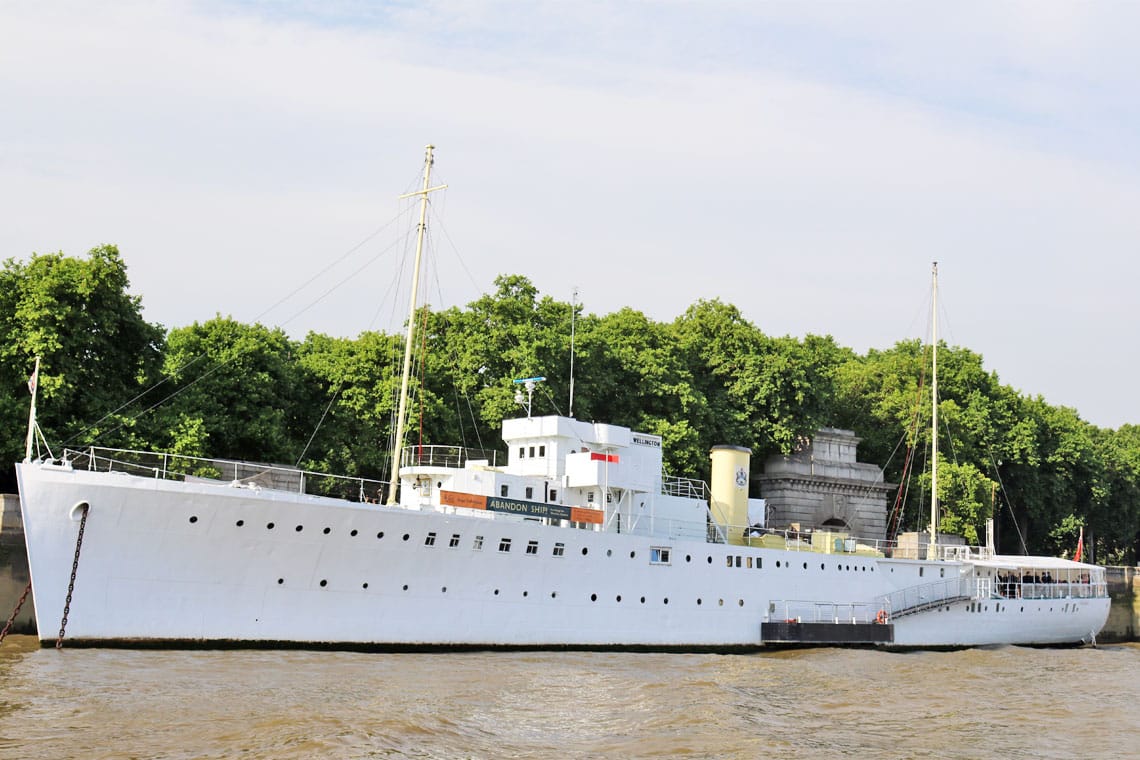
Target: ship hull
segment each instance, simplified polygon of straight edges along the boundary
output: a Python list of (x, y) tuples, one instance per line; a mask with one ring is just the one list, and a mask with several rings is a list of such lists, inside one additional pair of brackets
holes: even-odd
[[(557, 527), (536, 521), (360, 503), (266, 489), (154, 479), (38, 463), (17, 465), (25, 531), (41, 641), (55, 642), (67, 608), (66, 640), (87, 644), (264, 645), (359, 647), (473, 647), (735, 649), (810, 642), (765, 641), (761, 626), (782, 617), (785, 600), (835, 606), (836, 616), (877, 606), (886, 595), (940, 574), (961, 572), (964, 564), (768, 549)], [(1109, 599), (957, 600), (892, 620), (889, 642), (876, 635), (836, 643), (868, 643), (904, 647), (946, 647), (1003, 644), (1066, 645), (1090, 641), (1106, 622)], [(84, 536), (75, 559), (81, 522)]]

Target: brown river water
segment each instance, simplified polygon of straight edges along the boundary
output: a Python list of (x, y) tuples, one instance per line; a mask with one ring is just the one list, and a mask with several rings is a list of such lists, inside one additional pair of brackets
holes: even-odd
[(900, 653), (860, 649), (807, 649), (732, 655), (572, 652), (365, 653), (320, 651), (41, 649), (33, 638), (15, 636), (0, 645), (0, 758), (620, 758), (643, 757), (730, 758), (1140, 758), (1140, 645), (1116, 645), (1079, 649), (1001, 648)]

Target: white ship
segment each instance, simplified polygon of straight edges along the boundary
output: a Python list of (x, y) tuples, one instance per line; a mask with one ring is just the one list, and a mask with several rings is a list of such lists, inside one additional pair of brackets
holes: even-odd
[[(95, 448), (35, 459), (30, 454), (17, 470), (39, 636), (44, 644), (66, 639), (69, 644), (251, 646), (628, 648), (725, 650), (808, 644), (949, 647), (1001, 644), (1063, 645), (1093, 642), (1110, 608), (1103, 567), (1054, 558), (996, 555), (991, 547), (928, 546), (919, 558), (902, 557), (893, 545), (828, 531), (809, 533), (768, 530), (749, 519), (749, 451), (728, 445), (712, 450), (712, 488), (699, 481), (662, 477), (662, 438), (623, 427), (558, 416), (533, 416), (503, 421), (506, 463), (443, 446), (397, 450), (398, 484), (389, 500), (378, 483), (285, 469)], [(422, 197), (430, 191), (430, 147)]]

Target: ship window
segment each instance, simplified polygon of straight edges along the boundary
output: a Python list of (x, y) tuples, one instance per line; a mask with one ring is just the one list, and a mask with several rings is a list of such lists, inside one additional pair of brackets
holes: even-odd
[(552, 555), (559, 557), (564, 556), (564, 550), (565, 548), (563, 543), (559, 542), (554, 544)]
[(518, 454), (520, 458), (525, 458), (525, 447), (520, 447), (519, 450), (519, 454)]
[(501, 538), (499, 546), (499, 551), (504, 553), (510, 551), (511, 543), (511, 538)]
[(752, 569), (753, 567), (753, 558), (751, 557), (747, 557), (746, 560), (746, 569)]
[(535, 455), (535, 449), (534, 445), (529, 447), (528, 456), (530, 457), (534, 457)]
[(594, 492), (590, 490), (587, 494), (587, 502), (591, 504), (594, 502)]
[(538, 542), (535, 540), (530, 540), (526, 548), (526, 553), (530, 555), (537, 555), (538, 551)]
[(607, 490), (606, 495), (607, 504), (608, 503), (612, 503), (612, 492), (611, 492)]
[(525, 498), (529, 500), (533, 498), (533, 487), (527, 486), (525, 489)]
[(434, 546), (436, 538), (436, 532), (429, 532), (425, 539), (425, 546)]
[(539, 449), (539, 454), (538, 452), (539, 457), (545, 457), (545, 446), (540, 444)]
[(667, 547), (651, 547), (650, 552), (650, 564), (669, 564), (671, 550)]
[(925, 568), (921, 567), (919, 569), (919, 575), (921, 578), (924, 574), (924, 569)]
[(458, 547), (460, 539), (460, 534), (453, 534), (450, 539), (449, 544), (449, 548), (454, 548)]
[(473, 544), (473, 549), (477, 551), (482, 549), (484, 540), (482, 536), (475, 536)]
[(735, 567), (740, 569), (741, 565), (741, 558), (739, 555), (735, 557)]
[(504, 498), (508, 496), (509, 488), (507, 484), (502, 484), (500, 487), (500, 496)]
[(726, 556), (726, 567), (731, 568), (733, 565), (733, 557), (731, 556)]
[(762, 557), (758, 557), (756, 563), (756, 569), (762, 569), (762, 561), (763, 563)]
[(557, 502), (557, 490), (551, 489), (549, 492), (549, 500), (552, 502)]

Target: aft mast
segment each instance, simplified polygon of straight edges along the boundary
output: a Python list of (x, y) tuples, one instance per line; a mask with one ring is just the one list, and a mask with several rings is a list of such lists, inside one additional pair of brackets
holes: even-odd
[(938, 481), (938, 385), (937, 358), (938, 343), (937, 332), (937, 262), (933, 262), (932, 269), (932, 474), (932, 487), (930, 541), (930, 550), (927, 558), (932, 560), (937, 553), (937, 531), (939, 510)]
[(399, 469), (406, 424), (409, 381), (420, 273), (423, 245), (426, 227), (426, 213), (429, 193), (446, 188), (446, 185), (430, 186), (430, 175), (433, 162), (434, 146), (429, 144), (426, 148), (426, 155), (422, 190), (400, 195), (400, 199), (419, 196), (421, 203), (410, 301), (409, 316), (407, 325), (396, 433), (392, 453), (392, 472), (387, 504), (394, 506), (397, 502), (397, 493), (399, 482)]

